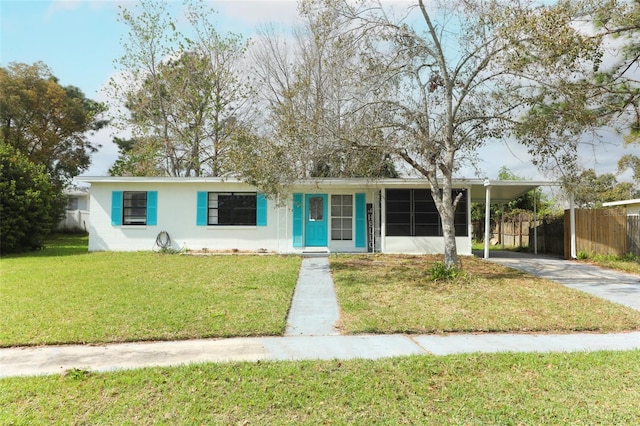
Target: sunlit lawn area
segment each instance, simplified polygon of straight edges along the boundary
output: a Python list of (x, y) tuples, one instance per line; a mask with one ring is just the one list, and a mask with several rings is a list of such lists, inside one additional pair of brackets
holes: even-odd
[(0, 416), (5, 424), (190, 424), (256, 425), (285, 424), (376, 424), (491, 425), (587, 424), (628, 425), (640, 423), (640, 351), (564, 354), (506, 354), (408, 357), (371, 361), (339, 361), (209, 364), (104, 373), (72, 371), (65, 375), (0, 379)]
[(0, 307), (0, 346), (156, 340), (281, 334), (285, 328), (286, 317), (299, 270), (300, 258), (279, 256), (191, 256), (146, 252), (124, 253), (111, 252), (87, 253), (86, 237), (60, 236), (44, 250), (26, 255), (0, 258)]
[(337, 255), (330, 258), (336, 289), (340, 303), (343, 333), (421, 333), (476, 332), (544, 332), (565, 333), (582, 331), (609, 332), (640, 329), (640, 312), (565, 287), (524, 273), (472, 257), (462, 257), (462, 265), (466, 276), (453, 281), (431, 281), (427, 270), (437, 261), (443, 260), (440, 256)]

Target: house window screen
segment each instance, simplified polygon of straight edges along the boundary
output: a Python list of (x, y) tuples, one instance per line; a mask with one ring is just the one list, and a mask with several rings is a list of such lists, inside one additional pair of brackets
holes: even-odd
[(331, 240), (353, 240), (353, 195), (331, 195)]
[(147, 192), (139, 191), (125, 191), (123, 194), (123, 225), (146, 225), (147, 219)]
[[(443, 236), (440, 217), (429, 189), (388, 189), (386, 193), (386, 236)], [(463, 193), (462, 199), (458, 202), (454, 217), (455, 236), (468, 236), (467, 213), (467, 190), (456, 190), (451, 193), (454, 198), (461, 192)]]
[(227, 193), (219, 192), (210, 192), (208, 195), (208, 212), (207, 225), (235, 226), (256, 226), (257, 197), (256, 193), (237, 193), (231, 192)]

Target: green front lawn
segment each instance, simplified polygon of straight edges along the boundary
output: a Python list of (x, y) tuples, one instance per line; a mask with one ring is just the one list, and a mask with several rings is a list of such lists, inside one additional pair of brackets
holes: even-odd
[(86, 237), (59, 236), (47, 249), (26, 255), (0, 258), (0, 307), (0, 346), (186, 339), (190, 338), (262, 335), (278, 335), (283, 332), (301, 261), (299, 257), (269, 256), (189, 256), (142, 252), (125, 253), (117, 252), (86, 253)]
[(74, 370), (65, 375), (0, 379), (0, 418), (7, 424), (219, 424), (227, 425), (345, 424), (524, 425), (553, 424), (640, 424), (640, 351), (564, 354), (506, 354), (460, 355), (444, 357), (421, 356), (370, 361), (361, 360), (343, 361), (209, 364), (104, 373), (93, 373)]
[(524, 273), (472, 257), (461, 257), (465, 276), (452, 282), (431, 280), (428, 271), (435, 262), (443, 260), (441, 256), (340, 255), (330, 257), (337, 295), (340, 301), (342, 329), (345, 333), (446, 333), (473, 332), (544, 332), (563, 333), (591, 331), (598, 332), (610, 332), (636, 330), (640, 329), (640, 312)]

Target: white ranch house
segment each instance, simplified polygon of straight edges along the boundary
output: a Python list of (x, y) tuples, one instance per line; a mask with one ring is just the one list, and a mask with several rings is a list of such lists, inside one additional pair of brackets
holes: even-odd
[[(439, 216), (431, 197), (428, 182), (422, 179), (324, 179), (298, 182), (287, 197), (268, 198), (250, 185), (236, 179), (210, 178), (133, 177), (86, 177), (81, 180), (91, 184), (89, 243), (89, 251), (132, 251), (157, 249), (159, 243), (176, 250), (245, 251), (286, 253), (323, 252), (373, 252), (419, 254), (442, 253), (444, 247)], [(454, 182), (455, 190), (464, 194), (455, 214), (456, 240), (459, 254), (471, 255), (472, 234), (470, 216), (470, 201), (484, 201), (490, 196), (492, 202), (509, 201), (536, 187), (551, 184), (550, 182), (490, 181), (475, 179), (459, 179)]]

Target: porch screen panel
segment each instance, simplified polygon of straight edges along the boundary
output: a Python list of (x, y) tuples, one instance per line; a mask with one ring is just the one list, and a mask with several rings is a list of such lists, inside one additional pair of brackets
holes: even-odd
[(411, 190), (405, 189), (391, 189), (386, 191), (386, 232), (387, 236), (411, 236)]
[(431, 195), (431, 191), (427, 189), (414, 189), (412, 193), (413, 221), (413, 236), (438, 236), (440, 228), (440, 218), (435, 204)]
[(468, 210), (467, 205), (468, 207), (468, 191), (464, 190), (454, 190), (452, 195), (455, 197), (461, 192), (463, 193), (462, 197), (458, 203), (455, 211), (454, 218), (455, 236), (468, 236), (468, 223), (467, 216)]
[[(388, 189), (386, 193), (386, 236), (442, 236), (443, 232), (440, 217), (429, 189)], [(456, 236), (468, 236), (467, 211), (468, 195), (466, 190), (453, 190), (452, 197), (457, 196), (461, 191), (463, 195), (456, 208), (454, 216), (454, 227)]]

